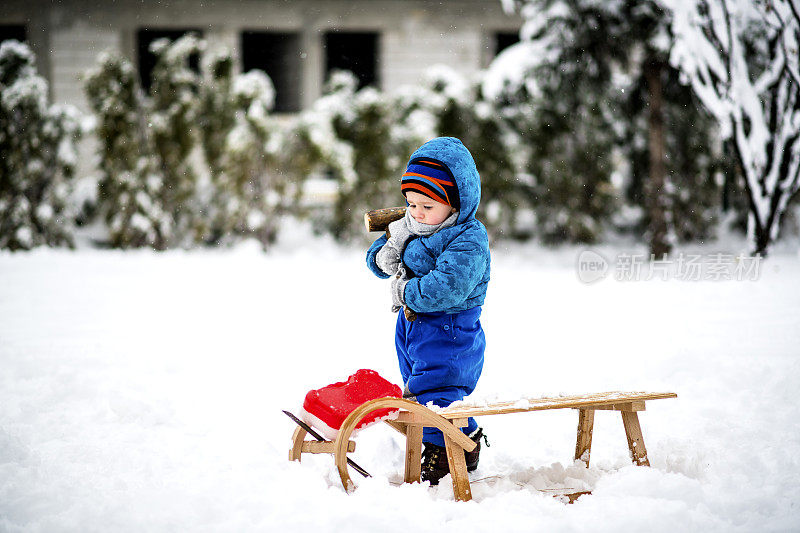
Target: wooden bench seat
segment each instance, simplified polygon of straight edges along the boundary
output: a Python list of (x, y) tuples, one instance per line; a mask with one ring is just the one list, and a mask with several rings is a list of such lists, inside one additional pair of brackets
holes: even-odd
[[(343, 423), (336, 441), (324, 451), (334, 454), (343, 485), (348, 491), (354, 487), (347, 471), (347, 452), (354, 448), (350, 438), (357, 423), (366, 415), (378, 409), (392, 408), (401, 410), (384, 422), (406, 436), (406, 453), (404, 482), (420, 482), (423, 427), (435, 427), (443, 431), (452, 480), (455, 500), (466, 501), (471, 499), (471, 490), (463, 451), (472, 451), (477, 445), (458, 428), (467, 426), (467, 418), (558, 409), (578, 409), (578, 423), (575, 459), (580, 460), (588, 467), (591, 448), (595, 410), (613, 410), (620, 411), (632, 459), (635, 465), (650, 466), (638, 416), (638, 411), (644, 411), (647, 401), (677, 397), (676, 393), (620, 392), (607, 392), (588, 395), (530, 398), (513, 401), (477, 404), (459, 402), (446, 408), (431, 409), (411, 401), (397, 398), (381, 398), (364, 403), (353, 411)], [(290, 459), (299, 460), (304, 447), (305, 430), (295, 431)]]

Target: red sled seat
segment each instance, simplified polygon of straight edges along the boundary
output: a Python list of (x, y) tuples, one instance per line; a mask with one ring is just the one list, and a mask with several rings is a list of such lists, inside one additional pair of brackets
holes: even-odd
[[(309, 391), (305, 398), (300, 415), (302, 420), (320, 431), (327, 440), (335, 440), (343, 422), (352, 411), (362, 404), (370, 400), (386, 397), (402, 398), (402, 391), (400, 387), (386, 380), (375, 371), (367, 369), (361, 369), (351, 376), (344, 382), (337, 382), (319, 389)], [(357, 431), (371, 424), (392, 416), (399, 409), (381, 409), (368, 414), (357, 424), (355, 430)]]

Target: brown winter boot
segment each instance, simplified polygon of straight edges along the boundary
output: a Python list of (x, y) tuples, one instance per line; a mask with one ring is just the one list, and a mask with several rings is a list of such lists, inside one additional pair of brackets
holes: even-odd
[(438, 485), (439, 481), (449, 473), (449, 465), (445, 448), (425, 441), (422, 456), (421, 477), (422, 481), (429, 481), (431, 485)]
[(481, 447), (480, 439), (483, 438), (487, 446), (489, 446), (488, 440), (484, 434), (483, 429), (480, 427), (472, 433), (469, 438), (478, 444), (472, 452), (465, 452), (466, 463), (468, 472), (471, 472), (477, 469)]
[[(429, 481), (432, 486), (438, 484), (440, 480), (449, 473), (449, 466), (445, 448), (426, 442), (422, 452), (422, 458), (421, 477), (422, 481)], [(482, 428), (478, 428), (473, 434), (469, 436), (477, 445), (473, 451), (464, 453), (468, 472), (476, 470), (478, 465), (481, 446), (480, 440), (482, 437), (488, 447), (489, 445), (488, 440), (484, 434)]]

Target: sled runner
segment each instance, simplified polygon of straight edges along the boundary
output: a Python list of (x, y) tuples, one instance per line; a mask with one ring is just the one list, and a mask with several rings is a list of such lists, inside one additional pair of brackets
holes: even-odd
[(364, 426), (363, 419), (375, 420), (374, 413), (381, 413), (383, 421), (406, 437), (406, 449), (404, 483), (420, 482), (422, 437), (424, 427), (435, 427), (443, 432), (455, 499), (468, 502), (472, 497), (465, 459), (464, 451), (472, 451), (477, 445), (459, 429), (466, 426), (469, 417), (474, 417), (559, 409), (578, 409), (578, 423), (575, 459), (583, 461), (588, 468), (590, 455), (595, 410), (619, 411), (621, 415), (632, 460), (637, 466), (650, 466), (637, 413), (644, 410), (646, 401), (678, 397), (675, 393), (609, 392), (588, 395), (525, 399), (512, 402), (502, 402), (480, 405), (457, 404), (441, 409), (431, 409), (406, 399), (395, 397), (384, 397), (368, 400), (354, 408), (341, 423), (335, 438), (324, 442), (304, 441), (308, 432), (302, 427), (296, 427), (293, 436), (289, 459), (299, 461), (303, 453), (332, 453), (343, 485), (348, 492), (354, 490), (355, 486), (349, 476), (347, 453), (355, 450), (355, 442), (349, 440), (356, 429)]

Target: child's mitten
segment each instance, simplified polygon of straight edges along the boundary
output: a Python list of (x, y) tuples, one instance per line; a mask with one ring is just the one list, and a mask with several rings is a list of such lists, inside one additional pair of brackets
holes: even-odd
[(375, 257), (375, 261), (378, 267), (384, 272), (389, 275), (396, 275), (401, 264), (401, 259), (402, 253), (406, 244), (413, 234), (408, 226), (407, 216), (389, 224), (388, 228), (390, 236), (386, 243), (378, 252)]
[(395, 275), (400, 267), (401, 260), (399, 251), (388, 241), (377, 253), (375, 257), (375, 263), (383, 272), (391, 276)]
[(388, 240), (402, 250), (408, 240), (413, 235), (408, 221), (411, 215), (407, 212), (403, 218), (394, 221), (388, 225), (389, 234), (390, 236)]

